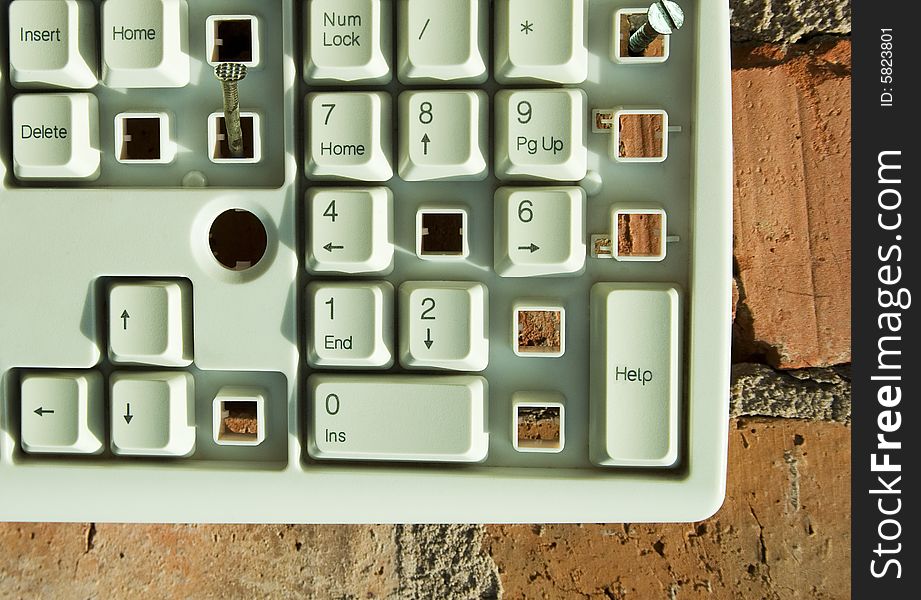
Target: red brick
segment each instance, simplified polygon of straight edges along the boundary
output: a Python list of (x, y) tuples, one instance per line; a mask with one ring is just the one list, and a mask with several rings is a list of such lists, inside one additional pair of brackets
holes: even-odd
[(735, 204), (734, 227), (735, 257), (741, 297), (735, 328), (736, 359), (762, 356), (773, 366), (781, 369), (831, 365), (850, 362), (850, 41), (817, 43), (788, 53), (772, 46), (737, 51), (733, 76), (735, 176)]
[(616, 598), (622, 600), (656, 598), (717, 598), (828, 599), (849, 597), (850, 555), (850, 427), (837, 423), (755, 419), (733, 421), (730, 442), (730, 473), (726, 503), (714, 517), (702, 523), (659, 525), (542, 525), (487, 526), (489, 550), (498, 567), (506, 599)]

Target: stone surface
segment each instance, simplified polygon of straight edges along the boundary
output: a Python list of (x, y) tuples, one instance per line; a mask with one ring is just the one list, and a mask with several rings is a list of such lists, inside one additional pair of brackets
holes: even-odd
[(849, 0), (730, 0), (731, 16), (730, 30), (733, 41), (790, 42), (797, 42), (805, 38), (823, 34), (849, 34), (851, 30), (851, 4)]
[(850, 428), (838, 423), (755, 419), (734, 420), (730, 440), (728, 495), (722, 510), (709, 520), (694, 524), (650, 525), (535, 525), (487, 526), (489, 552), (497, 563), (506, 599), (556, 599), (643, 600), (655, 598), (689, 599), (694, 598), (837, 599), (849, 598), (850, 556)]
[(815, 368), (778, 372), (765, 365), (743, 363), (732, 366), (731, 377), (730, 412), (732, 416), (763, 416), (825, 420), (849, 423), (851, 416), (851, 396), (850, 367), (845, 365), (831, 368)]
[(766, 47), (737, 49), (732, 83), (734, 111), (735, 177), (734, 241), (736, 269), (740, 298), (734, 328), (735, 361), (765, 362), (783, 369), (833, 365), (850, 362), (850, 42), (839, 40), (826, 40), (787, 51)]
[(405, 525), (396, 527), (395, 537), (399, 582), (399, 598), (476, 600), (501, 597), (501, 586), (498, 571), (495, 564), (483, 550), (483, 528), (478, 526), (450, 525)]
[(246, 598), (263, 597), (364, 599), (369, 598), (442, 598), (471, 599), (499, 597), (500, 586), (495, 565), (482, 549), (483, 528), (476, 526), (299, 526), (277, 525), (154, 525), (70, 524), (0, 524), (0, 597), (57, 599), (84, 598)]
[(727, 500), (718, 514), (703, 523), (658, 525), (382, 526), (0, 524), (0, 598), (233, 598), (276, 597), (367, 599), (593, 598), (625, 600), (655, 598), (848, 598), (850, 557), (849, 452), (850, 427), (836, 422), (735, 418), (731, 425)]

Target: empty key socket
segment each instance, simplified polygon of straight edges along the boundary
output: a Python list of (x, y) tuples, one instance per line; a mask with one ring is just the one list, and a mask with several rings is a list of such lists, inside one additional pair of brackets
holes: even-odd
[(629, 51), (629, 37), (645, 23), (649, 7), (641, 8), (627, 8), (616, 11), (613, 18), (613, 31), (611, 53), (611, 60), (617, 63), (632, 64), (652, 64), (665, 62), (669, 55), (669, 35), (660, 35), (649, 45), (641, 55), (631, 55)]
[(121, 113), (115, 116), (115, 138), (116, 158), (120, 163), (135, 164), (170, 164), (176, 157), (176, 144), (170, 137), (170, 116), (164, 112), (155, 113)]
[(564, 449), (564, 413), (563, 396), (559, 392), (517, 392), (512, 395), (513, 417), (513, 429), (512, 433), (513, 447), (519, 452), (559, 453)]
[(416, 221), (416, 253), (419, 258), (430, 260), (454, 260), (466, 258), (469, 254), (467, 231), (467, 211), (462, 208), (422, 208), (417, 212)]
[(212, 66), (226, 62), (240, 63), (251, 69), (259, 66), (261, 58), (260, 45), (260, 23), (257, 17), (250, 15), (211, 15), (206, 20), (206, 47), (208, 63)]
[(558, 357), (563, 355), (565, 350), (565, 312), (562, 305), (538, 305), (516, 304), (513, 313), (513, 350), (516, 355), (524, 357)]
[(265, 438), (265, 391), (259, 388), (228, 386), (220, 389), (213, 401), (213, 440), (217, 445), (254, 446), (261, 444)]
[(619, 162), (662, 162), (667, 158), (668, 144), (668, 114), (662, 109), (617, 109), (613, 115), (612, 137), (609, 152), (612, 159)]
[(262, 134), (260, 115), (253, 112), (240, 112), (241, 127), (243, 135), (243, 156), (234, 158), (231, 154), (227, 137), (223, 112), (213, 112), (208, 119), (208, 143), (210, 160), (215, 163), (257, 163), (261, 161)]
[(662, 261), (666, 255), (666, 214), (664, 210), (659, 208), (614, 208), (612, 212), (612, 247), (613, 257), (619, 261)]

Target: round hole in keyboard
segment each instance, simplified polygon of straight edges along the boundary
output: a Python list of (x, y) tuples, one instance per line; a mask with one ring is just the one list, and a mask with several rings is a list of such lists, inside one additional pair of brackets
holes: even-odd
[(241, 209), (231, 209), (223, 212), (213, 221), (209, 233), (209, 243), (212, 254), (219, 263), (227, 269), (235, 271), (245, 271), (255, 266), (265, 255), (267, 247), (267, 235), (265, 227), (259, 218), (251, 212)]

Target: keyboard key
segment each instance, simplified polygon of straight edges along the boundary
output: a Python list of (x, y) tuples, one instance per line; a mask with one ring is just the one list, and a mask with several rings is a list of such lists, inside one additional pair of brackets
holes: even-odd
[(309, 0), (307, 4), (305, 56), (304, 68), (306, 81), (310, 83), (332, 83), (338, 81), (356, 83), (388, 83), (391, 77), (392, 35), (392, 1), (385, 0)]
[(308, 305), (311, 317), (307, 337), (307, 361), (311, 367), (331, 367), (336, 366), (388, 368), (393, 364), (393, 286), (388, 282), (313, 282), (307, 286)]
[(496, 11), (495, 78), (500, 84), (534, 80), (576, 84), (586, 80), (588, 72), (588, 54), (586, 42), (587, 17), (584, 0), (498, 0)]
[(495, 194), (495, 270), (501, 277), (521, 277), (577, 273), (583, 270), (586, 256), (585, 193), (582, 188), (573, 186), (549, 188), (500, 188)]
[(488, 289), (480, 282), (413, 281), (402, 284), (399, 290), (400, 314), (400, 362), (406, 368), (434, 368), (464, 371), (482, 371), (487, 367), (489, 355), (488, 316)]
[(18, 179), (82, 179), (91, 180), (98, 177), (100, 169), (99, 132), (99, 114), (98, 101), (94, 95), (86, 93), (66, 94), (33, 94), (16, 96), (13, 101), (13, 170)]
[(479, 462), (487, 457), (489, 436), (486, 426), (487, 383), (484, 378), (473, 376), (422, 376), (388, 375), (375, 376), (314, 374), (308, 378), (308, 451), (311, 457), (319, 459), (461, 462)]
[(115, 455), (149, 456), (189, 456), (195, 448), (194, 381), (191, 375), (184, 372), (161, 372), (115, 372), (110, 377), (111, 417), (111, 449)]
[(674, 465), (678, 459), (679, 436), (678, 431), (681, 358), (681, 311), (679, 290), (671, 284), (643, 283), (598, 283), (591, 288), (591, 361), (590, 422), (594, 425), (590, 435), (590, 453), (592, 461), (599, 465), (615, 466), (666, 467)]
[(410, 181), (456, 179), (481, 180), (487, 175), (486, 155), (488, 116), (487, 112), (488, 98), (483, 91), (408, 91), (400, 95), (400, 151), (399, 174), (402, 179)]
[(95, 371), (60, 371), (41, 373), (28, 373), (21, 377), (21, 446), (26, 453), (97, 454), (103, 451), (105, 432), (102, 375)]
[(314, 93), (307, 96), (307, 175), (317, 179), (348, 179), (370, 181), (387, 181), (393, 176), (391, 152), (391, 102), (389, 94), (378, 92), (343, 92), (339, 93)]
[(117, 88), (170, 88), (186, 86), (190, 80), (190, 67), (188, 29), (188, 8), (185, 0), (106, 0), (102, 6), (102, 30), (103, 80), (106, 86)]
[(528, 178), (573, 181), (581, 180), (587, 173), (586, 124), (586, 95), (581, 89), (546, 89), (542, 90), (502, 90), (495, 95), (496, 113), (496, 175), (502, 179), (517, 179)]
[(308, 230), (307, 255), (308, 269), (314, 272), (361, 273), (383, 273), (391, 271), (394, 254), (393, 229), (393, 197), (389, 189), (384, 187), (366, 188), (311, 188), (308, 193)]
[(399, 78), (402, 83), (415, 83), (449, 81), (459, 83), (483, 83), (487, 77), (486, 58), (489, 54), (487, 45), (489, 4), (486, 0), (401, 0), (399, 8)]
[(116, 363), (183, 367), (192, 363), (191, 285), (185, 280), (170, 281), (118, 282), (110, 285), (108, 299), (109, 359)]
[(17, 0), (9, 6), (10, 78), (14, 86), (22, 88), (31, 87), (61, 87), (75, 89), (89, 89), (97, 84), (96, 41), (94, 15), (95, 9), (91, 0)]

